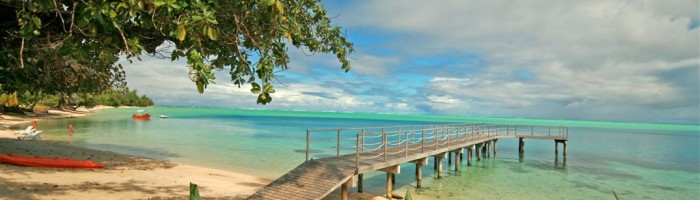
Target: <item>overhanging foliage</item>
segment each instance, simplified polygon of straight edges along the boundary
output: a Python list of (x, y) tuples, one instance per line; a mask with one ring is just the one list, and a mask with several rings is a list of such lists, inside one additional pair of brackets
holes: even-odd
[[(250, 91), (258, 95), (257, 102), (264, 104), (271, 102), (270, 94), (275, 92), (273, 85), (276, 70), (286, 70), (288, 65), (287, 44), (311, 52), (333, 53), (339, 61), (342, 70), (349, 71), (350, 65), (347, 55), (353, 51), (352, 44), (346, 39), (339, 26), (332, 25), (324, 7), (318, 0), (248, 0), (240, 1), (218, 0), (88, 0), (81, 1), (37, 0), (20, 1), (16, 0), (0, 0), (0, 39), (3, 44), (0, 48), (0, 83), (6, 91), (41, 90), (49, 92), (95, 92), (125, 85), (123, 68), (115, 64), (122, 54), (131, 61), (143, 54), (167, 55), (173, 60), (186, 58), (190, 72), (189, 77), (197, 86), (198, 93), (203, 93), (208, 84), (214, 81), (214, 71), (228, 69), (233, 83), (239, 86), (249, 84), (254, 88)], [(174, 44), (174, 48), (166, 50), (157, 48), (166, 42)]]

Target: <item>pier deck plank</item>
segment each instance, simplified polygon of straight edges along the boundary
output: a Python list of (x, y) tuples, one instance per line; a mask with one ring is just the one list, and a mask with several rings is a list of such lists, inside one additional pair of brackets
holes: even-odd
[(354, 175), (356, 170), (354, 166), (350, 166), (333, 162), (338, 158), (326, 158), (315, 160), (307, 161), (271, 183), (263, 188), (259, 191), (246, 199), (255, 200), (269, 199), (270, 200), (280, 200), (297, 199), (301, 200), (310, 199), (320, 199), (348, 180)]

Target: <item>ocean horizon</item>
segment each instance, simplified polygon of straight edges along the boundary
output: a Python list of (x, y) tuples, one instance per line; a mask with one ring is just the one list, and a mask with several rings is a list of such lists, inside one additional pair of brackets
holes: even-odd
[[(73, 144), (78, 146), (219, 169), (245, 173), (265, 178), (276, 178), (304, 162), (305, 136), (307, 129), (324, 129), (436, 124), (472, 124), (476, 123), (551, 126), (569, 126), (569, 148), (566, 158), (554, 155), (554, 142), (549, 140), (527, 140), (524, 157), (520, 157), (517, 151), (517, 139), (499, 139), (497, 155), (480, 161), (467, 168), (465, 161), (459, 172), (445, 169), (447, 173), (442, 179), (436, 179), (431, 167), (424, 167), (423, 189), (416, 189), (413, 172), (415, 166), (408, 164), (401, 165), (403, 173), (398, 174), (396, 187), (400, 190), (410, 190), (416, 199), (461, 199), (465, 198), (490, 199), (589, 199), (614, 198), (612, 189), (623, 199), (694, 199), (700, 195), (700, 125), (539, 119), (462, 116), (299, 111), (157, 106), (145, 109), (154, 116), (149, 121), (133, 121), (130, 116), (141, 108), (123, 108), (103, 110), (89, 117), (42, 121), (39, 126), (48, 140), (68, 141), (67, 124), (74, 124)], [(379, 172), (365, 174), (365, 192), (383, 194), (384, 175)], [(156, 118), (160, 114), (169, 115), (167, 119)]]

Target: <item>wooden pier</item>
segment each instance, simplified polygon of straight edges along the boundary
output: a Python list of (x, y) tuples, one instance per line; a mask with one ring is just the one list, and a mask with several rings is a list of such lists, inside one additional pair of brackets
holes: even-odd
[[(566, 155), (566, 147), (568, 139), (568, 127), (504, 125), (465, 124), (451, 125), (435, 125), (353, 128), (339, 129), (307, 130), (306, 141), (306, 161), (291, 171), (274, 181), (246, 199), (321, 199), (340, 187), (341, 199), (346, 200), (349, 188), (356, 187), (360, 193), (363, 189), (363, 173), (371, 171), (386, 171), (386, 197), (391, 199), (392, 195), (394, 176), (400, 173), (400, 163), (416, 163), (416, 187), (422, 187), (422, 167), (428, 163), (428, 159), (433, 157), (436, 176), (441, 179), (443, 170), (442, 160), (446, 158), (451, 162), (454, 156), (454, 170), (459, 171), (459, 160), (466, 151), (467, 166), (471, 165), (473, 157), (478, 161), (496, 154), (498, 140), (504, 138), (519, 138), (519, 152), (523, 153), (525, 149), (525, 139), (539, 139), (554, 140), (555, 153), (559, 153), (558, 144), (563, 144), (563, 155)], [(325, 150), (334, 149), (331, 154)]]

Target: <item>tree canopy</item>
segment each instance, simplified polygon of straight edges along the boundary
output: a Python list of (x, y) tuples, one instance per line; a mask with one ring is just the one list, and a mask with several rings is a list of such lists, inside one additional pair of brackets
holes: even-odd
[[(340, 63), (341, 69), (347, 72), (351, 68), (347, 56), (354, 50), (340, 27), (332, 24), (320, 0), (244, 0), (240, 1), (218, 0), (6, 0), (0, 0), (0, 41), (0, 84), (5, 91), (39, 90), (49, 92), (95, 92), (107, 90), (116, 86), (125, 87), (124, 70), (117, 62), (122, 55), (131, 61), (144, 54), (167, 57), (173, 61), (181, 58), (186, 59), (190, 78), (196, 85), (199, 93), (203, 93), (208, 84), (214, 83), (214, 71), (228, 69), (233, 83), (239, 86), (249, 83), (252, 87), (251, 92), (258, 94), (257, 103), (267, 104), (272, 100), (270, 94), (275, 92), (273, 85), (277, 71), (287, 70), (288, 63), (287, 46), (292, 45), (310, 53), (318, 52), (334, 54)], [(172, 48), (160, 48), (165, 44), (172, 44)]]

